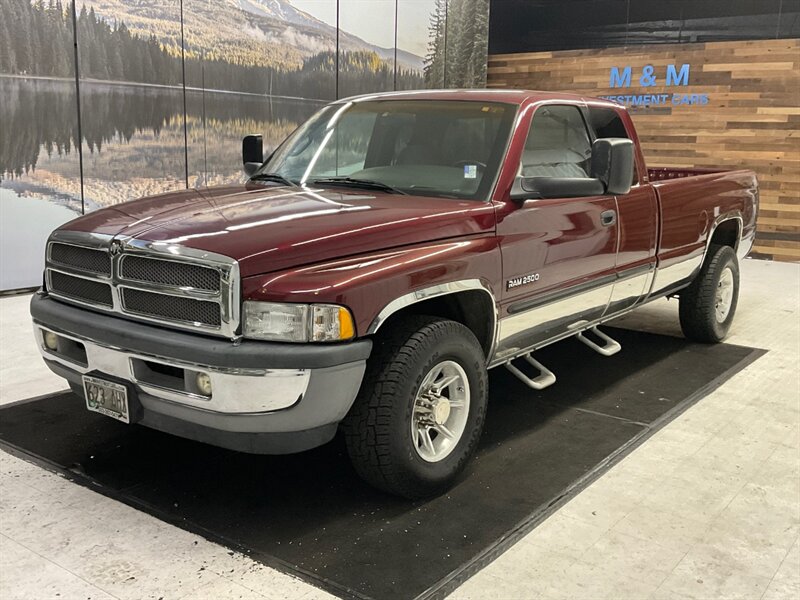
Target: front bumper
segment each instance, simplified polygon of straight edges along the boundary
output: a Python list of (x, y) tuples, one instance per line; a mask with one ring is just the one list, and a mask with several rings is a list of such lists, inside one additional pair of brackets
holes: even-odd
[[(240, 451), (277, 454), (301, 451), (327, 442), (334, 436), (338, 424), (348, 412), (360, 386), (371, 344), (369, 340), (333, 345), (289, 344), (248, 341), (235, 343), (134, 322), (72, 306), (38, 294), (32, 298), (31, 305), (36, 340), (44, 359), (51, 370), (68, 380), (73, 390), (82, 395), (82, 375), (90, 373), (132, 383), (142, 409), (140, 424), (185, 437)], [(211, 381), (212, 396), (204, 396), (196, 385), (197, 372), (207, 373)], [(50, 350), (44, 342), (44, 331), (54, 332), (59, 338), (57, 350)]]

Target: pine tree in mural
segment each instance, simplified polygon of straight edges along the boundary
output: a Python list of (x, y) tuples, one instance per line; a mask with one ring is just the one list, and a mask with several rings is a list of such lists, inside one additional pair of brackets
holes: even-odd
[(486, 59), (488, 47), (488, 22), (489, 0), (438, 0), (430, 19), (428, 52), (425, 58), (424, 76), (427, 87), (484, 87), (486, 79)]
[(428, 51), (424, 61), (424, 75), (426, 87), (435, 88), (444, 86), (445, 47), (447, 0), (436, 0), (434, 11), (430, 16)]
[(37, 74), (53, 76), (66, 76), (70, 74), (71, 40), (71, 30), (67, 36), (67, 27), (71, 25), (68, 15), (60, 1), (49, 0), (47, 5), (41, 0), (33, 4), (28, 0), (5, 0), (0, 18), (0, 73)]
[(16, 62), (12, 43), (10, 38), (9, 23), (9, 18), (2, 18), (0, 21), (0, 72), (12, 72), (16, 70)]

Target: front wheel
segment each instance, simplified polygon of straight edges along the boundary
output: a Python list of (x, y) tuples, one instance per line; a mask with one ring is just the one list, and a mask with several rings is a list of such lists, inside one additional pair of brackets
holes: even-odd
[(433, 317), (415, 316), (398, 322), (377, 336), (358, 397), (343, 424), (348, 451), (354, 466), (360, 476), (373, 485), (385, 491), (412, 499), (433, 496), (447, 489), (467, 464), (475, 450), (483, 427), (487, 400), (487, 375), (483, 351), (473, 333), (462, 324)]
[(739, 264), (734, 250), (728, 246), (711, 246), (706, 260), (696, 278), (680, 295), (679, 312), (681, 328), (685, 336), (690, 340), (707, 343), (716, 343), (722, 341), (728, 333), (737, 307), (739, 288)]

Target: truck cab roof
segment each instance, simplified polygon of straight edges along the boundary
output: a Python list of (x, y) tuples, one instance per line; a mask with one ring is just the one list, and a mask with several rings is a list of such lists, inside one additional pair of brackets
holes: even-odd
[(466, 100), (482, 102), (498, 102), (520, 106), (533, 103), (557, 101), (578, 102), (590, 103), (596, 105), (612, 106), (616, 109), (625, 110), (625, 106), (600, 98), (569, 93), (518, 89), (432, 89), (428, 90), (396, 91), (367, 94), (343, 98), (336, 101), (337, 104), (378, 100), (413, 100), (417, 99), (432, 100)]

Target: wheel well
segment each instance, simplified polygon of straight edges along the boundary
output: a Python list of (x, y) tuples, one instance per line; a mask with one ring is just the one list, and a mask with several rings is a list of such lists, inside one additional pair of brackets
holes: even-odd
[(735, 250), (737, 247), (740, 235), (740, 227), (738, 219), (729, 219), (719, 224), (715, 229), (712, 236), (711, 244), (729, 246)]
[(439, 317), (461, 323), (471, 330), (479, 342), (487, 359), (494, 339), (495, 315), (495, 308), (493, 299), (488, 293), (478, 290), (468, 290), (432, 298), (412, 304), (394, 313), (382, 324), (381, 329), (389, 327), (399, 318), (410, 315), (425, 315)]

